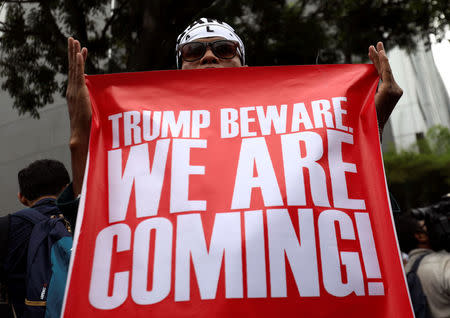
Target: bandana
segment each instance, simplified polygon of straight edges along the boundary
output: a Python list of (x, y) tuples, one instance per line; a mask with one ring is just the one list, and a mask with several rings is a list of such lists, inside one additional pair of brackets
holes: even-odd
[(179, 50), (180, 46), (185, 43), (197, 40), (197, 39), (211, 37), (221, 37), (238, 43), (238, 51), (239, 55), (242, 65), (245, 65), (245, 50), (244, 45), (242, 41), (231, 26), (224, 22), (219, 21), (214, 19), (205, 18), (201, 18), (197, 20), (190, 25), (178, 36), (176, 44), (176, 60), (177, 66), (180, 70), (182, 64), (181, 53)]

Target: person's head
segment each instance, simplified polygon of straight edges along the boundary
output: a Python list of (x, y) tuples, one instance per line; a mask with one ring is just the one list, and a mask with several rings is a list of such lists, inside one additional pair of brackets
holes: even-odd
[(400, 248), (403, 252), (408, 253), (413, 249), (418, 248), (430, 248), (430, 243), (429, 238), (426, 227), (424, 221), (420, 221), (415, 218), (410, 214), (405, 214), (396, 218), (395, 222), (399, 244)]
[(64, 188), (70, 181), (69, 175), (65, 167), (61, 162), (55, 160), (45, 159), (35, 161), (25, 168), (19, 171), (18, 175), (19, 189), (18, 197), (20, 202), (27, 206), (31, 205), (39, 199), (43, 197), (55, 197), (59, 195)]
[(231, 26), (226, 23), (213, 19), (201, 18), (190, 25), (178, 36), (176, 46), (176, 60), (178, 69), (198, 69), (205, 68), (236, 67), (245, 66), (245, 50), (243, 42)]

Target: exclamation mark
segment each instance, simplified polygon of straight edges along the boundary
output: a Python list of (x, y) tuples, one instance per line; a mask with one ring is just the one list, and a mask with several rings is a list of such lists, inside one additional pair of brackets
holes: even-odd
[[(364, 264), (366, 273), (368, 279), (381, 279), (381, 274), (378, 260), (374, 241), (373, 234), (368, 213), (355, 213), (355, 218), (357, 230), (359, 236), (359, 240)], [(368, 282), (368, 295), (384, 295), (384, 287), (383, 282)]]

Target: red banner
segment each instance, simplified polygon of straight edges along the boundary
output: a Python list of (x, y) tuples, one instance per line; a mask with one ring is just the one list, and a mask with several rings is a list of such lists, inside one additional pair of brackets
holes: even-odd
[(64, 317), (291, 317), (413, 317), (393, 228), (382, 162), (374, 103), (378, 77), (372, 65), (333, 65), (329, 66), (253, 67), (210, 70), (168, 71), (92, 76), (86, 76), (93, 108), (93, 118), (88, 162), (81, 201), (71, 267), (64, 308)]

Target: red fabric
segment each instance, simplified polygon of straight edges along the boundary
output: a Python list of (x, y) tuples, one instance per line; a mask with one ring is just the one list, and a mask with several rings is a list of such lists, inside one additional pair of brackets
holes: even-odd
[[(87, 76), (93, 111), (90, 152), (64, 312), (64, 317), (289, 317), (296, 315), (310, 317), (413, 317), (394, 233), (384, 174), (373, 97), (379, 80), (372, 65), (331, 65), (326, 66), (253, 67), (206, 70), (146, 72), (141, 73)], [(155, 126), (159, 136), (153, 139), (148, 132)], [(267, 125), (270, 115), (276, 124)]]

